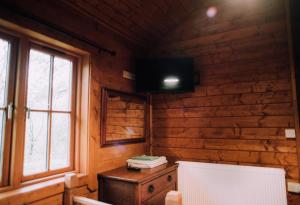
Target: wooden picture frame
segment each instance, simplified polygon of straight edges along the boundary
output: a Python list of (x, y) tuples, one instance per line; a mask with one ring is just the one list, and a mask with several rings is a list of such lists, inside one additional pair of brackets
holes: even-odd
[[(106, 88), (102, 88), (101, 91), (101, 97), (100, 130), (100, 143), (101, 147), (111, 146), (116, 145), (134, 143), (140, 143), (145, 142), (149, 135), (150, 109), (150, 104), (149, 97), (148, 97), (144, 95), (133, 94)], [(107, 126), (108, 120), (108, 107), (109, 99), (110, 95), (112, 97), (120, 97), (120, 99), (124, 99), (129, 101), (129, 102), (133, 101), (142, 103), (144, 112), (142, 122), (143, 120), (143, 133), (142, 131), (143, 136), (139, 137), (129, 138), (117, 139), (111, 140), (113, 139), (108, 139), (108, 124)], [(126, 110), (122, 109), (127, 113), (128, 110), (126, 105)], [(123, 125), (115, 125), (115, 126), (125, 128), (121, 126)], [(125, 117), (127, 121), (128, 118)], [(138, 120), (141, 121), (141, 119)]]

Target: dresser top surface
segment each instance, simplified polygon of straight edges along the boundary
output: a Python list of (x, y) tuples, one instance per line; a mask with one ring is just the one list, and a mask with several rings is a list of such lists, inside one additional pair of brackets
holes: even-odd
[(126, 166), (122, 167), (98, 174), (98, 178), (106, 178), (113, 179), (130, 182), (133, 183), (140, 183), (151, 179), (155, 177), (169, 172), (177, 169), (178, 166), (179, 165), (173, 162), (169, 162), (167, 163), (151, 169), (143, 169), (139, 171), (128, 170)]

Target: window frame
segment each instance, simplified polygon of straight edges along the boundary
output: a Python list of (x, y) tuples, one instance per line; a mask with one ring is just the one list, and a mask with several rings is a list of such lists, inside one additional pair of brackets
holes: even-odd
[(11, 35), (6, 33), (7, 32), (2, 32), (2, 30), (0, 30), (0, 38), (9, 42), (10, 44), (9, 65), (8, 76), (7, 80), (8, 80), (7, 96), (6, 101), (7, 99), (7, 106), (0, 110), (4, 110), (6, 119), (5, 120), (4, 133), (3, 131), (4, 137), (3, 156), (3, 160), (2, 167), (0, 167), (1, 170), (2, 168), (2, 175), (0, 179), (0, 187), (4, 187), (8, 185), (9, 185), (10, 174), (11, 166), (11, 159), (12, 153), (11, 155), (13, 131), (14, 116), (13, 113), (11, 119), (7, 119), (8, 109), (8, 105), (11, 103), (12, 108), (14, 109), (15, 97), (16, 74), (17, 59), (18, 53), (18, 39)]
[[(94, 148), (89, 128), (91, 117), (90, 109), (91, 93), (91, 68), (92, 66), (91, 57), (94, 50), (87, 46), (70, 40), (58, 34), (49, 35), (40, 30), (32, 30), (31, 27), (27, 28), (9, 21), (0, 19), (0, 33), (11, 37), (15, 40), (16, 50), (14, 89), (14, 104), (12, 126), (12, 130), (9, 147), (10, 151), (7, 176), (7, 183), (0, 187), (0, 193), (13, 190), (17, 190), (22, 187), (29, 187), (32, 185), (48, 181), (59, 178), (63, 178), (68, 173), (74, 173), (86, 177), (90, 171), (94, 172), (94, 166), (91, 162), (90, 154)], [(47, 47), (54, 51), (62, 52), (76, 58), (76, 70), (77, 74), (76, 83), (76, 97), (75, 124), (75, 133), (73, 157), (73, 169), (69, 171), (47, 174), (50, 176), (40, 176), (35, 179), (34, 178), (25, 180), (22, 178), (23, 168), (23, 151), (24, 147), (23, 130), (25, 130), (24, 122), (25, 116), (24, 106), (26, 101), (24, 100), (25, 96), (24, 79), (27, 70), (23, 67), (27, 65), (28, 48), (31, 42), (43, 47)]]
[[(24, 102), (21, 108), (26, 108), (27, 104), (27, 97), (29, 62), (29, 57), (31, 48), (32, 49), (54, 56), (61, 57), (68, 60), (72, 61), (72, 77), (71, 108), (69, 112), (61, 111), (53, 111), (51, 107), (47, 110), (38, 110), (38, 112), (49, 113), (48, 135), (48, 144), (47, 157), (48, 169), (47, 171), (29, 175), (24, 175), (23, 170), (24, 166), (25, 144), (26, 115), (27, 111), (24, 111), (23, 120), (24, 124), (22, 127), (22, 136), (23, 140), (21, 162), (21, 182), (26, 182), (28, 181), (60, 174), (76, 170), (75, 169), (75, 157), (76, 155), (75, 150), (76, 132), (76, 128), (77, 120), (76, 122), (77, 90), (77, 86), (78, 78), (77, 80), (78, 68), (78, 58), (76, 55), (65, 50), (48, 44), (30, 39), (28, 39), (26, 50), (26, 64), (22, 66), (25, 70), (25, 74), (20, 81), (24, 82), (23, 86), (24, 88)], [(49, 157), (51, 149), (50, 150), (51, 144), (51, 119), (52, 113), (70, 113), (70, 126), (71, 124), (70, 133), (70, 140), (69, 161), (69, 165), (68, 167), (52, 170), (51, 171), (49, 166), (50, 162)], [(51, 88), (53, 85), (53, 78), (50, 83)], [(49, 96), (52, 100), (52, 91)], [(37, 110), (32, 110), (33, 112)]]

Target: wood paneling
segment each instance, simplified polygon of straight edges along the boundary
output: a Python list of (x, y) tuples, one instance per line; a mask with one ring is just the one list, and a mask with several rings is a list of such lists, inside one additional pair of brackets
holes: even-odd
[(108, 140), (113, 140), (133, 138), (139, 138), (144, 136), (145, 123), (145, 108), (143, 102), (136, 102), (138, 103), (124, 101), (118, 97), (118, 99), (109, 98), (107, 108), (107, 125), (106, 132)]
[(50, 202), (54, 202), (51, 204), (58, 204), (57, 202), (61, 202), (62, 196), (63, 191), (64, 193), (64, 183), (63, 179), (56, 179), (50, 181), (44, 182), (27, 187), (23, 187), (19, 189), (6, 192), (7, 193), (1, 193), (0, 198), (0, 204), (5, 204), (3, 205), (10, 204), (20, 205), (23, 204), (50, 204)]
[(100, 0), (96, 1), (76, 0), (62, 0), (62, 1), (75, 8), (80, 12), (96, 20), (102, 25), (107, 27), (124, 36), (128, 39), (142, 45), (146, 45), (150, 46), (152, 42), (155, 42), (160, 39), (162, 35), (164, 35), (174, 28), (180, 23), (196, 8), (201, 5), (201, 2), (194, 0), (156, 0), (150, 1), (128, 0)]
[[(91, 51), (90, 111), (89, 128), (90, 138), (89, 185), (89, 189), (97, 189), (96, 173), (122, 166), (129, 157), (148, 152), (148, 143), (124, 145), (105, 148), (99, 148), (100, 132), (100, 90), (102, 86), (129, 92), (133, 91), (133, 83), (121, 77), (123, 69), (132, 69), (132, 59), (137, 53), (139, 45), (149, 45), (165, 36), (152, 54), (159, 56), (190, 56), (195, 58), (196, 69), (200, 71), (200, 84), (194, 93), (170, 94), (153, 95), (153, 148), (154, 154), (166, 155), (173, 158), (207, 162), (251, 165), (258, 166), (281, 167), (287, 170), (287, 179), (298, 180), (299, 176), (295, 139), (287, 140), (284, 136), (284, 129), (295, 127), (289, 65), (284, 0), (262, 1), (220, 1), (208, 0), (201, 2), (200, 9), (198, 0), (180, 0), (138, 1), (134, 0), (96, 1), (71, 0), (51, 1), (36, 1), (32, 0), (20, 1), (3, 0), (29, 14), (38, 17), (66, 30), (94, 41), (118, 52), (116, 57), (96, 52), (82, 43), (37, 23), (0, 8), (0, 16), (16, 23), (65, 42)], [(217, 18), (211, 19), (206, 18), (206, 8), (210, 5), (216, 5), (219, 11)], [(46, 198), (51, 195), (48, 188), (42, 195)], [(290, 195), (291, 202), (297, 205), (297, 198)], [(105, 29), (112, 29), (117, 35)], [(114, 115), (123, 115), (117, 111)], [(21, 195), (27, 199), (26, 193)], [(176, 31), (171, 30), (177, 26)], [(191, 14), (194, 9), (198, 9)]]
[(155, 56), (184, 56), (194, 57), (196, 69), (200, 72), (200, 84), (194, 93), (170, 94), (157, 94), (153, 96), (153, 151), (155, 155), (166, 155), (172, 158), (198, 161), (285, 168), (288, 179), (299, 180), (299, 175), (296, 143), (294, 139), (288, 140), (284, 138), (284, 128), (295, 128), (291, 79), (289, 63), (287, 28), (284, 0), (264, 1), (211, 1), (205, 1), (205, 5), (214, 5), (219, 9), (216, 18), (209, 19), (206, 15), (206, 7), (202, 7), (193, 13), (190, 17), (173, 32), (166, 36), (151, 54)]
[(44, 199), (41, 200), (30, 204), (31, 205), (61, 205), (63, 202), (63, 194), (59, 194), (59, 195), (52, 196), (48, 198)]
[[(121, 50), (116, 57), (104, 56), (101, 55), (92, 57), (92, 68), (91, 74), (92, 78), (91, 87), (91, 124), (89, 128), (92, 134), (95, 145), (95, 152), (93, 164), (96, 173), (105, 171), (125, 165), (127, 159), (132, 156), (147, 153), (148, 149), (147, 143), (131, 144), (100, 148), (100, 124), (101, 96), (101, 87), (107, 87), (116, 90), (129, 92), (133, 92), (133, 82), (122, 78), (122, 72), (124, 68), (132, 69), (131, 61), (132, 57), (132, 51), (125, 47), (122, 47), (122, 44), (117, 44)], [(123, 126), (127, 123), (120, 120), (115, 120), (110, 123), (111, 126)], [(139, 119), (136, 121), (143, 124), (143, 120), (139, 121)], [(92, 178), (96, 179), (96, 175)]]
[[(55, 1), (47, 0), (43, 1), (27, 0), (20, 1), (16, 0), (1, 0), (12, 7), (16, 8), (27, 14), (35, 17), (37, 16), (45, 20), (52, 22), (60, 22), (61, 19), (56, 16), (60, 16), (64, 18), (65, 25), (63, 27), (69, 31), (76, 28), (78, 30), (74, 34), (79, 34), (84, 37), (87, 37), (83, 29), (81, 29), (82, 22), (74, 22), (72, 18), (68, 18), (62, 11), (67, 10), (73, 10), (73, 16), (89, 19), (89, 23), (84, 26), (91, 27), (96, 31), (106, 32), (106, 30), (112, 31), (128, 43), (143, 47), (152, 46), (153, 43), (158, 41), (164, 35), (174, 29), (184, 20), (197, 8), (202, 5), (202, 2), (195, 0), (158, 0), (150, 1), (128, 0), (96, 0), (92, 1), (84, 0), (63, 0)], [(23, 9), (29, 6), (33, 9), (29, 12)], [(64, 10), (57, 10), (55, 9), (62, 6)], [(46, 18), (42, 15), (51, 16), (51, 20), (46, 17)], [(97, 37), (92, 40), (97, 40), (101, 37)], [(89, 33), (89, 37), (93, 35), (93, 33)]]
[(298, 194), (293, 194), (289, 193), (288, 195), (288, 199), (289, 205), (296, 205), (300, 204), (300, 198)]
[[(145, 154), (149, 150), (148, 143), (122, 145), (105, 148), (100, 148), (100, 129), (101, 87), (106, 87), (122, 91), (133, 92), (134, 85), (132, 81), (122, 78), (123, 69), (132, 71), (132, 60), (134, 53), (138, 48), (124, 41), (111, 32), (98, 29), (98, 24), (88, 18), (82, 16), (72, 9), (56, 1), (27, 1), (18, 2), (18, 6), (24, 12), (31, 14), (46, 21), (63, 28), (73, 33), (76, 33), (118, 52), (116, 56), (112, 56), (103, 52), (99, 52), (83, 43), (30, 19), (25, 18), (15, 13), (13, 13), (0, 7), (0, 17), (24, 27), (49, 36), (53, 38), (91, 52), (90, 61), (90, 79), (86, 86), (89, 86), (89, 119), (88, 132), (89, 136), (88, 149), (89, 160), (87, 165), (88, 179), (88, 192), (92, 191), (97, 192), (97, 184), (96, 173), (126, 165), (126, 161), (130, 156)], [(53, 195), (51, 191), (52, 187), (50, 185), (49, 189), (45, 188), (45, 192), (42, 197), (47, 198)], [(25, 192), (21, 197), (27, 197)], [(3, 200), (7, 200), (5, 197)]]
[(132, 143), (145, 142), (149, 135), (149, 127), (147, 124), (149, 121), (149, 101), (147, 96), (139, 95), (132, 93), (128, 93), (109, 89), (105, 88), (102, 88), (101, 104), (101, 137), (100, 141), (102, 147), (116, 145)]

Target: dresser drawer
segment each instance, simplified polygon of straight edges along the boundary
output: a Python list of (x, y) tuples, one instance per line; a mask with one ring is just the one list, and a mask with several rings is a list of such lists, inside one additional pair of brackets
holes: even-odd
[(150, 198), (163, 191), (169, 187), (174, 187), (174, 189), (176, 188), (177, 178), (177, 173), (176, 171), (172, 171), (157, 178), (151, 181), (146, 183), (141, 186), (141, 195), (142, 201), (145, 201)]
[(143, 202), (142, 205), (165, 205), (165, 200), (166, 196), (169, 191), (177, 189), (176, 188), (176, 186), (174, 185), (170, 187), (167, 187), (166, 189), (155, 195), (151, 198)]
[(118, 168), (105, 172), (98, 174), (99, 189), (98, 194), (100, 201), (115, 205), (165, 205), (165, 197), (167, 193), (171, 190), (177, 190), (177, 172), (178, 164), (172, 163), (174, 162), (170, 162), (151, 169), (144, 169), (138, 172), (136, 171), (128, 170), (126, 166)]

